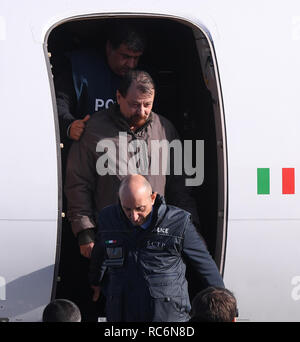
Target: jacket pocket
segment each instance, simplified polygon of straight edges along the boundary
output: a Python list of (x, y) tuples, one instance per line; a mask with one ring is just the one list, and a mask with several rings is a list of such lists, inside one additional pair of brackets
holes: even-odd
[(152, 298), (153, 308), (153, 322), (181, 322), (189, 320), (188, 307), (188, 299), (185, 297), (189, 295), (183, 291), (182, 287), (178, 281), (178, 275), (173, 275), (171, 274), (167, 275), (157, 275), (148, 277), (148, 281), (150, 294)]
[(121, 246), (116, 246), (108, 247), (107, 245), (106, 250), (106, 257), (107, 255), (105, 262), (104, 261), (105, 266), (113, 268), (118, 268), (123, 266), (124, 262), (124, 254), (123, 247)]

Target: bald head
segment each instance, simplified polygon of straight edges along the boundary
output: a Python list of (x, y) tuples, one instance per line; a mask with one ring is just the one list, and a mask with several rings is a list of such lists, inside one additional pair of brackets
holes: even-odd
[(136, 174), (134, 175), (129, 175), (124, 178), (121, 182), (119, 189), (119, 195), (120, 199), (125, 196), (134, 196), (138, 193), (141, 194), (146, 193), (150, 195), (151, 193), (152, 195), (152, 188), (150, 184), (146, 179), (146, 178), (140, 175)]
[(124, 178), (121, 183), (119, 190), (119, 196), (122, 208), (124, 212), (133, 225), (142, 225), (146, 221), (148, 216), (151, 212), (157, 194), (152, 192), (152, 188), (149, 182), (143, 176), (139, 175), (129, 175)]

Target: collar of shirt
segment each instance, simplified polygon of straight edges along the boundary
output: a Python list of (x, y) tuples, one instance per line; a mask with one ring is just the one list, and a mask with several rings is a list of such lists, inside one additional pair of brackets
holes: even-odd
[(141, 228), (145, 230), (146, 229), (150, 226), (152, 218), (153, 208), (147, 219), (142, 225), (140, 225)]

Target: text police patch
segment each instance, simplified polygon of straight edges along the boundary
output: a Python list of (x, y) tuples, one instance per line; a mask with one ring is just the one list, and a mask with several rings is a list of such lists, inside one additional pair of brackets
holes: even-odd
[(158, 227), (154, 230), (159, 234), (169, 234), (169, 228), (159, 227)]

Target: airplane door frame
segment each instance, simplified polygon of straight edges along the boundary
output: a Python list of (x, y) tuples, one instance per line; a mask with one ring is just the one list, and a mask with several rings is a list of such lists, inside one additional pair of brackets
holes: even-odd
[(214, 257), (222, 275), (224, 270), (226, 251), (227, 225), (228, 199), (227, 153), (226, 134), (224, 111), (220, 78), (215, 50), (212, 37), (208, 29), (200, 23), (196, 23), (192, 20), (170, 15), (160, 14), (130, 13), (106, 13), (101, 14), (80, 15), (66, 18), (55, 23), (48, 29), (44, 39), (44, 51), (48, 72), (51, 90), (55, 120), (55, 124), (57, 144), (58, 185), (59, 183), (58, 200), (58, 230), (55, 272), (53, 283), (52, 297), (55, 297), (58, 268), (60, 256), (62, 225), (62, 219), (65, 215), (62, 210), (62, 199), (63, 195), (62, 182), (61, 148), (59, 130), (58, 114), (57, 110), (53, 80), (49, 58), (50, 58), (47, 46), (48, 39), (53, 29), (65, 23), (73, 21), (102, 19), (109, 18), (126, 18), (151, 19), (156, 18), (173, 20), (193, 29), (199, 56), (203, 70), (203, 56), (199, 53), (202, 47), (200, 41), (204, 42), (203, 37), (205, 37), (210, 54), (213, 74), (211, 80), (215, 79), (213, 86), (209, 89), (212, 93), (217, 137), (218, 175), (218, 216), (216, 246), (216, 251)]

